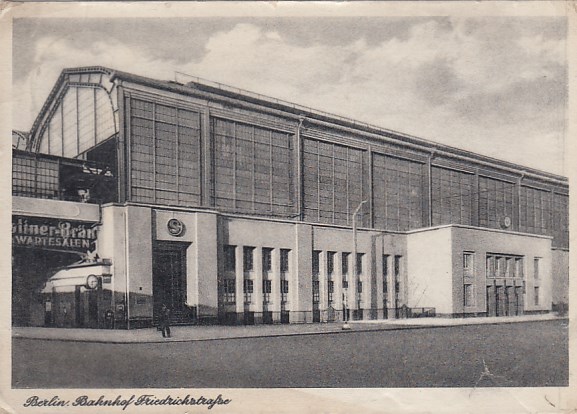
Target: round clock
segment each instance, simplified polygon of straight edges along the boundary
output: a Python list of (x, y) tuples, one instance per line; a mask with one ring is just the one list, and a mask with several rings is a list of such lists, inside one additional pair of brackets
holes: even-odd
[(506, 216), (502, 218), (501, 224), (502, 228), (504, 228), (505, 229), (510, 227), (512, 223), (511, 218), (508, 216)]
[(99, 283), (98, 279), (99, 278), (95, 275), (92, 274), (88, 276), (86, 280), (86, 287), (89, 289), (93, 289), (97, 288)]

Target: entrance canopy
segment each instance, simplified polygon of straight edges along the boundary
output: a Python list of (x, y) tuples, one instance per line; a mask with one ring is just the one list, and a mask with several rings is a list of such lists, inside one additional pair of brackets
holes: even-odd
[(100, 280), (104, 277), (111, 277), (110, 268), (110, 264), (96, 263), (87, 264), (83, 263), (69, 266), (58, 271), (54, 275), (49, 278), (41, 292), (44, 293), (50, 293), (57, 287), (59, 292), (66, 291), (73, 292), (76, 286), (85, 286), (89, 283), (88, 279), (90, 275), (94, 275)]

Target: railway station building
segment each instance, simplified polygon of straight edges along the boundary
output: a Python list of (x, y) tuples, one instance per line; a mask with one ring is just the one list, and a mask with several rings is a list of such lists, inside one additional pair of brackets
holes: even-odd
[(562, 177), (219, 84), (193, 78), (186, 82), (160, 81), (102, 67), (84, 67), (63, 70), (29, 132), (14, 132), (12, 176), (12, 316), (14, 325), (95, 328), (134, 328), (154, 325), (162, 303), (170, 307), (174, 323), (195, 324), (319, 323), (332, 321), (416, 317), (482, 317), (546, 313), (568, 302), (568, 180)]

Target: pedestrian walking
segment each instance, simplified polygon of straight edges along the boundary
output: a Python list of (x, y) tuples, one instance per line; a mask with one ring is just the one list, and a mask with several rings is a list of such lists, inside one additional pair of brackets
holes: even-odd
[(171, 337), (170, 326), (170, 311), (168, 307), (164, 304), (162, 304), (161, 311), (160, 310), (159, 325), (160, 329), (162, 332), (162, 336), (170, 338)]

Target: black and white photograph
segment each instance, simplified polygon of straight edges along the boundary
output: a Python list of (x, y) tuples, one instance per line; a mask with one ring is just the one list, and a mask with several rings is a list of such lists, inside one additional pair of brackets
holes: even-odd
[(574, 11), (560, 2), (452, 2), (268, 3), (121, 3), (19, 4), (6, 2), (2, 78), (8, 78), (1, 124), (6, 135), (2, 146), (3, 224), (11, 223), (11, 239), (2, 238), (2, 322), (4, 371), (0, 412), (234, 412), (369, 413), (426, 412), (557, 413), (577, 409), (570, 389), (570, 276), (569, 181), (576, 168), (568, 150), (575, 145), (574, 100), (570, 83), (575, 43)]

